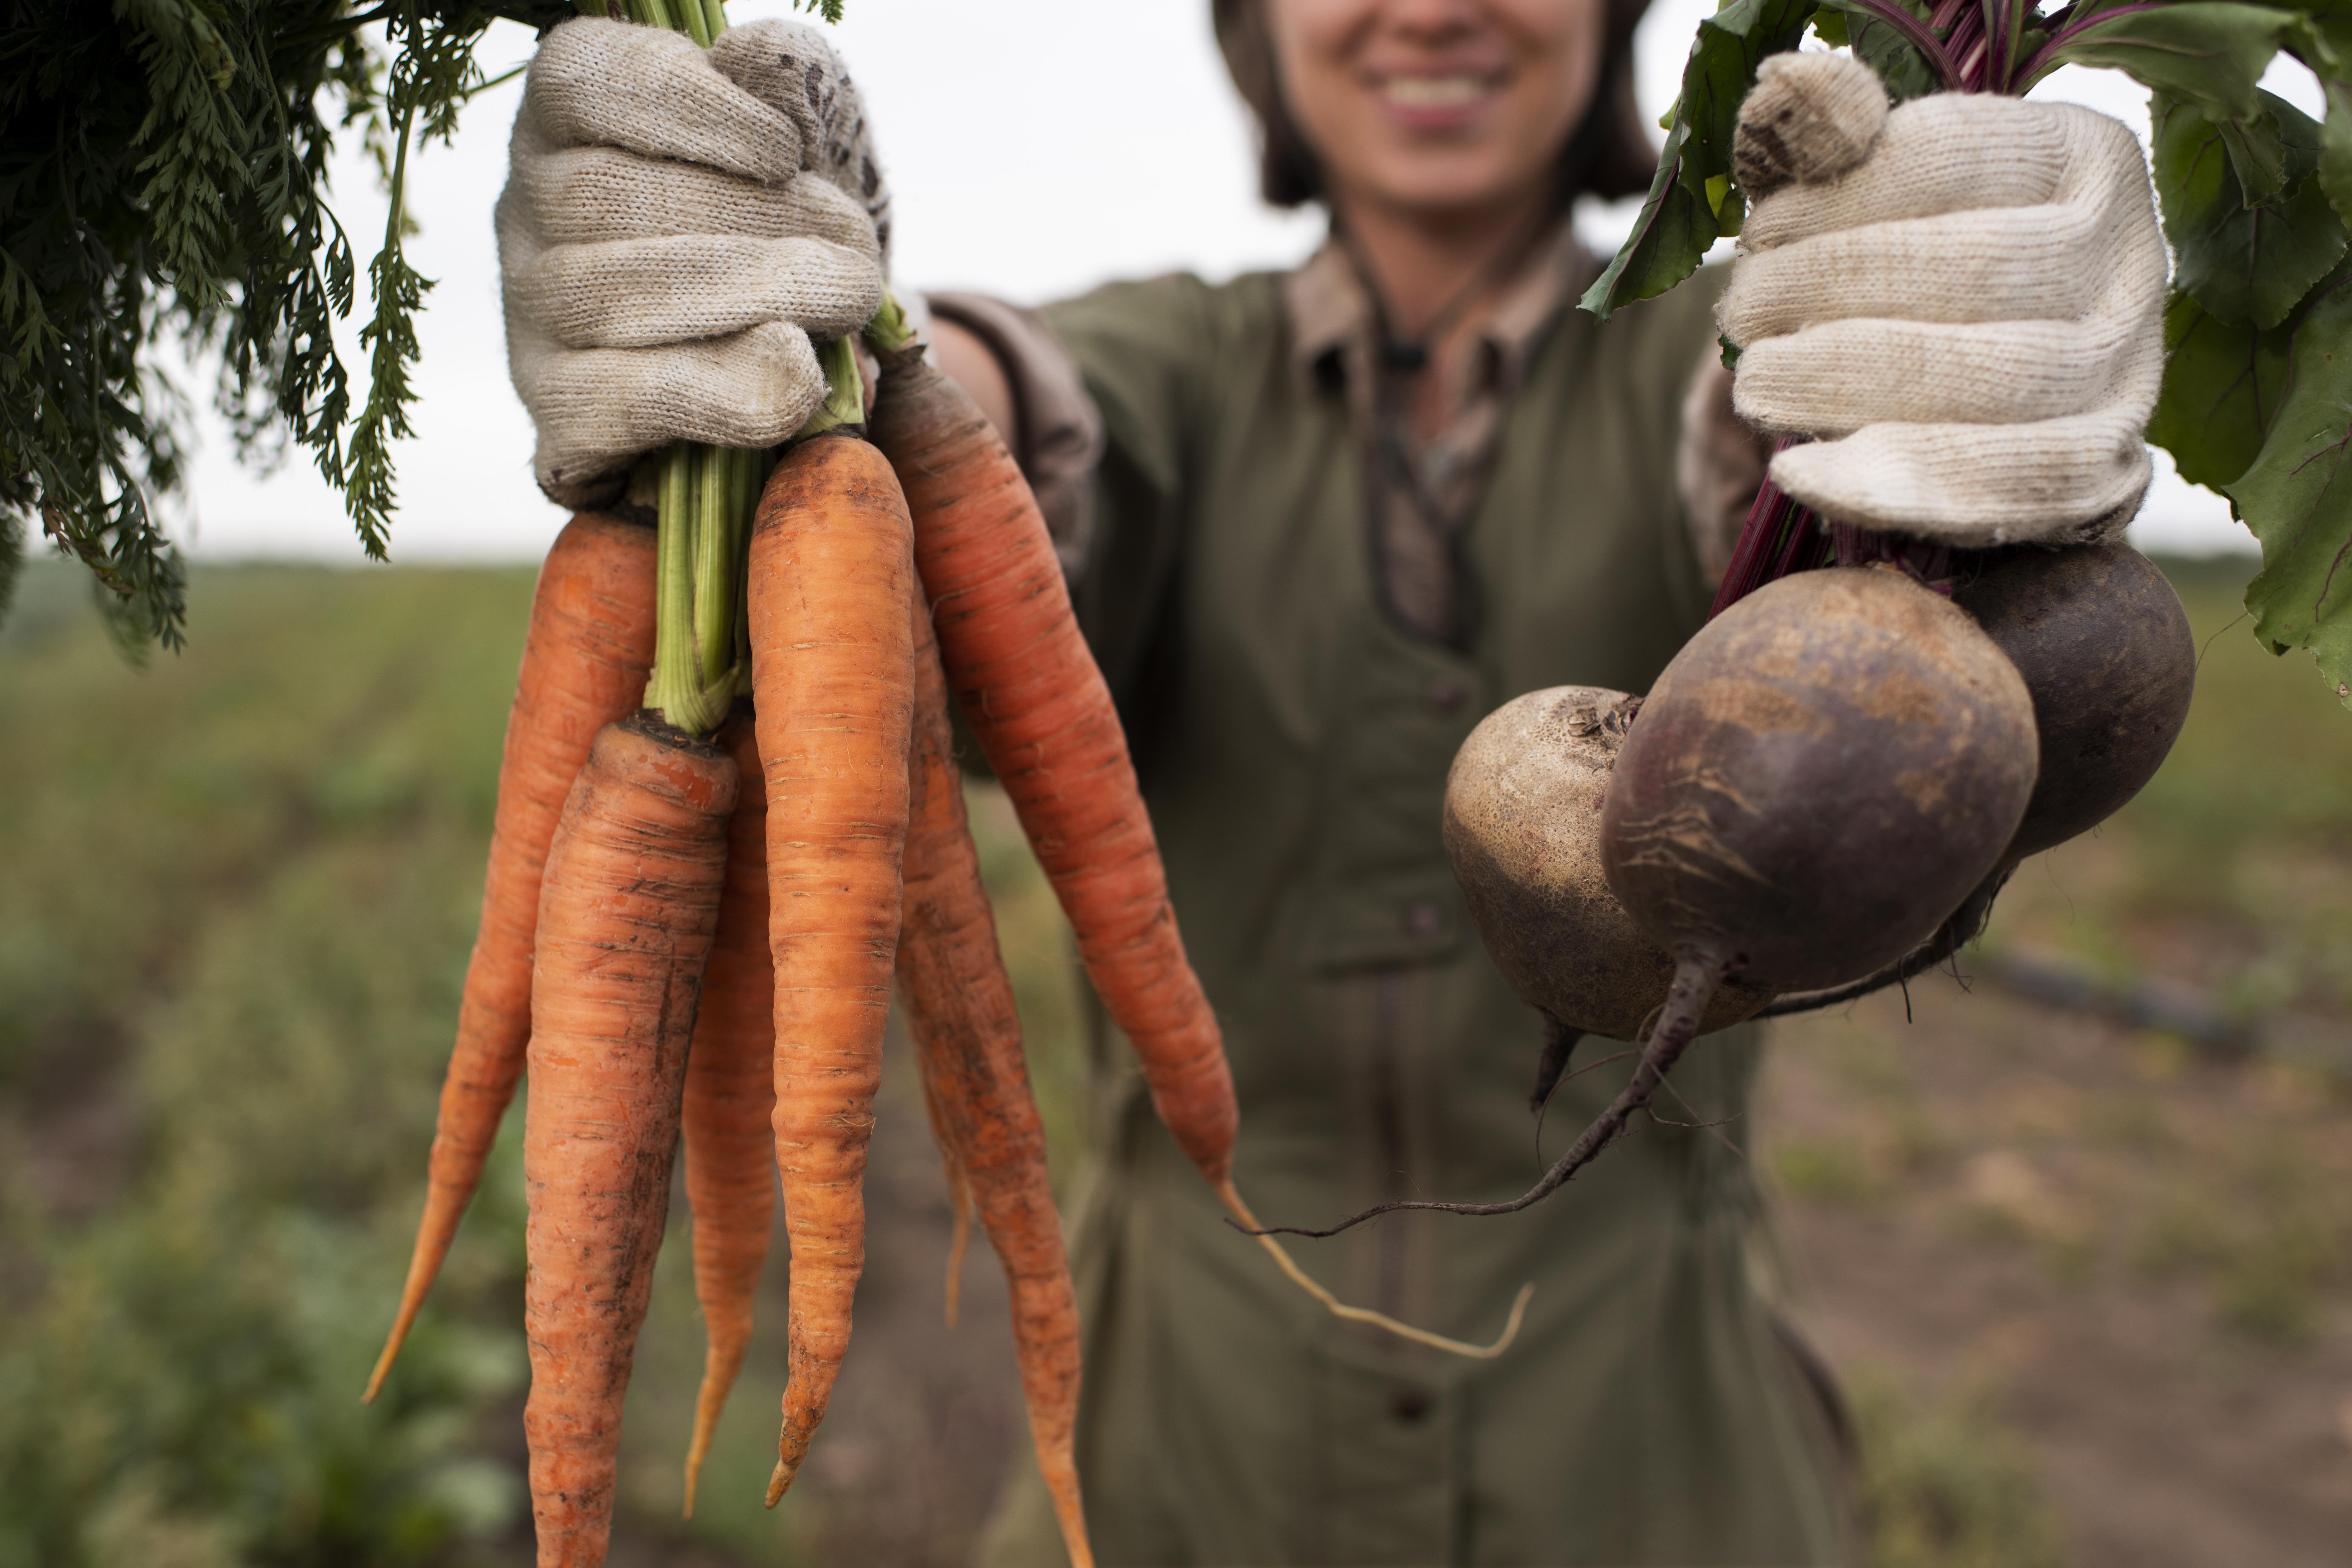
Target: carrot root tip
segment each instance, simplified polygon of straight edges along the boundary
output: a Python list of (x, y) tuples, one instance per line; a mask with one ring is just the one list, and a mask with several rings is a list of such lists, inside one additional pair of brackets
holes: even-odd
[(1305, 1272), (1276, 1237), (1267, 1234), (1229, 1178), (1216, 1184), (1216, 1194), (1235, 1220), (1260, 1243), (1286, 1278), (1336, 1317), (1377, 1328), (1402, 1339), (1468, 1359), (1486, 1360), (1500, 1357), (1515, 1342), (1536, 1287), (1530, 1282), (1523, 1285), (1515, 1299), (1503, 1331), (1495, 1341), (1482, 1345), (1445, 1336), (1400, 1321), (1385, 1314), (1345, 1303)]
[(405, 1341), (411, 1320), (405, 1313), (394, 1324), (373, 1369), (362, 1398), (362, 1405), (373, 1405), (378, 1396)]

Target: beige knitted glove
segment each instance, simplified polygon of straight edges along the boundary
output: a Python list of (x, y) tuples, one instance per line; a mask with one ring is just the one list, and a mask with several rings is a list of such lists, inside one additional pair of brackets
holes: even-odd
[(856, 331), (878, 306), (887, 262), (887, 204), (856, 91), (831, 47), (809, 26), (768, 20), (727, 31), (706, 53), (680, 32), (586, 18), (556, 26), (533, 58), (511, 143), (509, 180), (497, 212), (511, 376), (538, 428), (537, 478), (549, 497), (575, 508), (610, 500), (638, 455), (682, 438), (744, 447), (774, 445), (803, 425), (824, 395), (824, 381), (810, 340)]
[(2167, 262), (2140, 147), (2125, 125), (2090, 110), (1979, 94), (1937, 94), (1891, 110), (1869, 68), (1840, 55), (1788, 53), (1769, 58), (1741, 112), (1736, 159), (1756, 201), (1738, 239), (1741, 257), (1717, 313), (1724, 336), (1740, 348), (1734, 395), (1739, 415), (1763, 431), (1821, 437), (1779, 454), (1769, 471), (1786, 492), (1834, 520), (1967, 545), (2092, 541), (2117, 532), (2135, 512), (2151, 475), (2142, 432), (2161, 383)]

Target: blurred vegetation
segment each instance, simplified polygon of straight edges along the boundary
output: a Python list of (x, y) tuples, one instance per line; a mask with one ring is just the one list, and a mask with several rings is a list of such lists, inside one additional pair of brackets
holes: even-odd
[(2301, 653), (2273, 658), (2256, 642), (2235, 602), (2245, 567), (2226, 560), (2166, 563), (2189, 610), (2202, 652), (2192, 713), (2170, 759), (2144, 792), (2100, 830), (2023, 868), (2003, 897), (1992, 938), (2059, 949), (2123, 979), (2153, 973), (2209, 990), (2229, 1007), (2248, 1015), (2304, 1011), (2341, 1016), (2352, 1005), (2352, 724)]
[[(0, 1568), (192, 1568), (530, 1562), (519, 1411), (527, 1376), (520, 1323), (522, 1222), (518, 1110), (399, 1373), (373, 1408), (357, 1400), (394, 1301), (423, 1190), (424, 1162), (478, 901), (502, 731), (531, 587), (529, 571), (198, 570), (188, 649), (130, 668), (91, 613), (78, 573), (32, 561), (0, 644)], [(1057, 913), (999, 794), (973, 801), (1050, 1127), (1064, 1156), (1077, 1132), (1076, 1005)], [(646, 1512), (675, 1520), (677, 1468), (702, 1347), (681, 1247), (668, 1248), (629, 1415)], [(681, 1540), (771, 1563), (795, 1540), (795, 1497), (772, 1516), (756, 1500), (773, 1454), (769, 1393), (747, 1373), (694, 1526)]]
[[(187, 651), (126, 668), (68, 568), (34, 561), (0, 639), (0, 1568), (523, 1563), (531, 1556), (521, 1482), (520, 1191), (516, 1118), (386, 1399), (357, 1403), (403, 1270), (479, 889), (502, 727), (530, 587), (528, 571), (199, 570)], [(2167, 921), (2206, 933), (2192, 973), (2248, 1005), (2342, 1011), (2352, 984), (2352, 729), (2303, 669), (2280, 669), (2240, 626), (2214, 642), (2190, 730), (2173, 763), (2062, 889), (2024, 876), (2002, 939), (2044, 942), (2115, 967), (2170, 963)], [(1883, 1563), (1902, 1567), (2051, 1561), (2029, 1468), (1979, 1410), (1870, 1394), (1862, 1406)], [(2292, 1152), (2247, 1150), (2231, 1179), (2162, 1195), (2130, 1237), (2133, 1265), (2153, 1275), (2216, 1270), (2219, 1310), (2252, 1333), (2292, 1339), (2343, 1251), (2340, 1215)], [(975, 813), (1060, 1166), (1079, 1137), (1079, 1015), (1057, 914), (997, 794), (975, 791)], [(663, 1526), (666, 1560), (708, 1563), (830, 1558), (799, 1490), (775, 1516), (751, 1500), (768, 1462), (757, 1350), (706, 1482), (706, 1518)], [(679, 1247), (666, 1255), (631, 1408), (623, 1506), (643, 1520), (675, 1510), (675, 1466), (701, 1348)], [(1852, 1069), (1891, 1110), (1867, 1137), (1790, 1143), (1778, 1167), (1800, 1194), (1867, 1205), (1906, 1170), (1952, 1156), (1898, 1071), (1858, 1057)], [(2085, 1100), (2074, 1108), (2095, 1138), (2161, 1152), (2172, 1130)], [(2187, 582), (2202, 636), (2229, 620), (2244, 572), (2234, 565)], [(2308, 918), (2277, 916), (2289, 889)]]
[(2032, 1458), (2000, 1422), (1985, 1398), (1973, 1394), (1924, 1400), (1879, 1375), (1854, 1379), (1850, 1390), (1864, 1454), (1861, 1508), (1872, 1544), (1872, 1568), (2058, 1568), (2065, 1560), (2056, 1521), (2036, 1481)]
[(28, 572), (0, 650), (0, 723), (18, 740), (0, 755), (0, 1192), (6, 1205), (5, 1307), (0, 1307), (0, 1564), (420, 1563), (510, 1531), (521, 1500), (510, 1426), (526, 1373), (517, 1322), (521, 1218), (517, 1151), (506, 1148), (459, 1244), (442, 1297), (392, 1394), (372, 1409), (357, 1400), (399, 1280), (479, 884), (506, 695), (519, 652), (528, 574), (411, 573), (368, 577), (286, 570), (203, 574), (198, 612), (214, 635), (142, 674), (128, 669), (83, 605), (82, 585), (44, 562)]

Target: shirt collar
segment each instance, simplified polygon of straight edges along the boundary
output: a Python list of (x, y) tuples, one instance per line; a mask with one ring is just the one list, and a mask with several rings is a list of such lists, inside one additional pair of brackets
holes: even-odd
[[(1515, 385), (1547, 328), (1598, 276), (1603, 264), (1577, 238), (1572, 223), (1565, 214), (1549, 237), (1536, 247), (1504, 284), (1480, 331), (1493, 385)], [(1282, 281), (1294, 373), (1311, 385), (1320, 366), (1335, 363), (1344, 374), (1352, 345), (1370, 350), (1375, 315), (1372, 298), (1346, 247), (1333, 237)]]

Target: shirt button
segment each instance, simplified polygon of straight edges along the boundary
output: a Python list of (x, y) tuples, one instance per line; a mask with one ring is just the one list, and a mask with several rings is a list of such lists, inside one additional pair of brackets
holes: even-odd
[(1393, 1418), (1404, 1425), (1417, 1425), (1428, 1415), (1433, 1402), (1428, 1392), (1418, 1389), (1402, 1389), (1394, 1394), (1390, 1402), (1390, 1412)]
[(1432, 683), (1427, 692), (1427, 700), (1432, 709), (1440, 716), (1450, 716), (1460, 709), (1468, 696), (1466, 685), (1452, 677), (1442, 677)]
[(1411, 904), (1405, 912), (1404, 922), (1407, 932), (1418, 937), (1430, 937), (1438, 934), (1443, 925), (1442, 912), (1434, 903), (1423, 900)]

